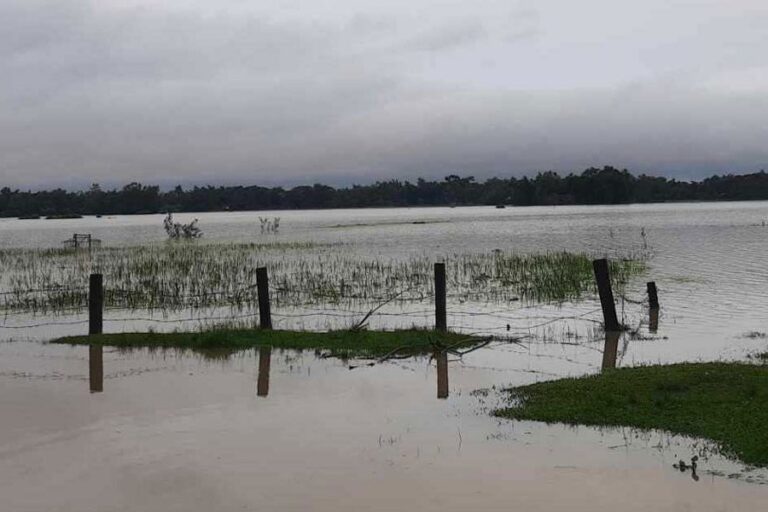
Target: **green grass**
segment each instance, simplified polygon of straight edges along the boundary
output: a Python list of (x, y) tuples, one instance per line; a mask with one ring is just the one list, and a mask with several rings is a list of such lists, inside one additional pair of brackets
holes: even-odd
[(65, 337), (52, 340), (50, 343), (112, 346), (120, 348), (174, 348), (189, 349), (202, 352), (234, 351), (263, 346), (300, 350), (325, 350), (335, 357), (381, 357), (395, 352), (399, 355), (418, 355), (431, 353), (437, 349), (466, 347), (481, 342), (480, 338), (454, 333), (442, 333), (435, 331), (417, 329), (392, 331), (344, 330), (320, 332), (248, 329), (222, 329), (209, 331), (178, 333), (123, 333)]
[[(86, 251), (67, 249), (0, 249), (0, 311), (36, 313), (65, 313), (87, 309), (87, 287), (90, 272), (104, 274), (105, 306), (111, 309), (177, 311), (228, 307), (250, 312), (257, 306), (256, 269), (265, 265), (269, 270), (270, 294), (273, 307), (299, 307), (325, 305), (366, 308), (396, 297), (395, 303), (414, 303), (428, 301), (434, 291), (434, 262), (445, 261), (449, 298), (453, 301), (504, 303), (514, 300), (527, 304), (542, 302), (573, 301), (596, 295), (591, 255), (586, 253), (552, 252), (533, 254), (499, 251), (425, 255), (388, 258), (359, 254), (354, 247), (341, 244), (280, 243), (229, 243), (215, 244), (178, 242), (132, 247), (107, 247)], [(647, 253), (635, 251), (611, 257), (611, 276), (615, 292), (621, 294), (628, 280), (646, 271)]]
[(494, 411), (495, 416), (524, 420), (605, 426), (626, 426), (644, 429), (659, 429), (678, 434), (707, 438), (717, 443), (725, 454), (738, 457), (747, 464), (768, 466), (768, 366), (736, 363), (688, 363), (672, 365), (617, 369), (598, 375), (538, 383), (508, 390), (512, 406)]

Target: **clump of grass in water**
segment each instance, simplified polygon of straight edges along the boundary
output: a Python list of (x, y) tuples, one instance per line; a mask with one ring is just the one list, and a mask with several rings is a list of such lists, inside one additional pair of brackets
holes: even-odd
[(450, 347), (454, 349), (471, 347), (486, 340), (458, 333), (413, 329), (390, 331), (344, 330), (321, 332), (221, 328), (213, 331), (160, 333), (122, 333), (67, 337), (51, 340), (52, 343), (80, 345), (101, 345), (121, 348), (188, 349), (198, 352), (224, 356), (247, 349), (264, 346), (283, 349), (323, 351), (329, 356), (343, 358), (354, 358), (381, 357), (394, 354), (403, 355), (423, 355), (433, 353), (436, 348)]
[[(253, 309), (257, 306), (256, 267), (267, 266), (270, 270), (271, 297), (275, 307), (296, 307), (328, 304), (332, 305), (365, 306), (395, 296), (399, 302), (430, 300), (433, 293), (433, 257), (422, 256), (402, 260), (369, 259), (357, 257), (332, 246), (296, 244), (190, 244), (181, 243), (119, 248), (106, 248), (88, 252), (57, 249), (0, 251), (0, 264), (4, 270), (0, 282), (0, 309), (23, 312), (61, 312), (86, 308), (88, 275), (93, 271), (105, 274), (105, 304), (107, 308), (131, 310), (141, 309), (171, 311), (220, 307), (229, 307), (239, 311)], [(450, 255), (445, 258), (450, 300), (495, 303), (519, 300), (528, 303), (576, 300), (595, 291), (591, 255), (584, 253), (554, 252), (528, 255), (494, 251), (490, 252)], [(611, 261), (612, 281), (619, 294), (632, 276), (645, 271), (645, 259), (629, 256)], [(46, 290), (30, 295), (27, 290)]]

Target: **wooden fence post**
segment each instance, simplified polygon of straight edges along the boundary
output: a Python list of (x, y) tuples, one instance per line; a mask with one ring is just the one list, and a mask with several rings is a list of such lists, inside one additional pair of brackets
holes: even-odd
[(658, 293), (657, 288), (655, 282), (647, 282), (647, 290), (649, 302), (649, 307), (652, 309), (659, 309)]
[(598, 259), (593, 261), (593, 268), (596, 280), (604, 318), (605, 331), (616, 331), (620, 330), (620, 326), (617, 317), (610, 279), (608, 261), (607, 259)]
[(103, 304), (104, 300), (103, 285), (103, 274), (91, 274), (89, 282), (89, 334), (101, 334), (103, 330)]
[(649, 332), (653, 334), (657, 333), (658, 329), (659, 321), (659, 308), (649, 308)]
[(263, 329), (272, 329), (268, 279), (267, 267), (261, 267), (256, 269), (258, 300), (260, 323), (260, 327)]
[(434, 268), (434, 284), (435, 300), (436, 330), (444, 332), (447, 331), (446, 297), (446, 280), (445, 263), (435, 263)]
[(618, 343), (620, 335), (620, 332), (616, 331), (605, 331), (605, 341), (601, 369), (604, 370), (614, 368), (616, 368), (618, 349)]

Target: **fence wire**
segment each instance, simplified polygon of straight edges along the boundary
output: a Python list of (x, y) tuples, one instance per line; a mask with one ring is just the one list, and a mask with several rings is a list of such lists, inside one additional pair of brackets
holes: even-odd
[[(104, 323), (146, 322), (150, 324), (231, 323), (252, 320), (259, 316), (257, 284), (248, 284), (239, 287), (182, 294), (124, 288), (107, 288), (103, 289), (106, 305)], [(394, 326), (394, 319), (424, 320), (422, 327), (430, 326), (435, 314), (434, 306), (420, 308), (416, 305), (434, 301), (435, 294), (414, 288), (400, 290), (398, 294), (383, 296), (347, 294), (342, 293), (322, 293), (316, 290), (290, 290), (278, 286), (269, 286), (274, 310), (271, 316), (284, 325), (301, 321), (314, 322), (313, 326), (316, 330), (324, 318), (329, 320), (328, 328), (336, 321), (335, 328), (343, 328), (343, 321), (351, 325), (356, 321), (370, 322), (378, 318), (386, 325)], [(568, 299), (537, 302), (510, 301), (508, 307), (496, 306), (489, 309), (489, 301), (472, 300), (483, 294), (453, 293), (446, 296), (450, 329), (496, 336), (517, 336), (561, 322), (574, 321), (601, 324), (600, 319), (589, 317), (600, 312), (600, 308), (577, 314), (545, 314), (541, 309), (572, 304)], [(88, 286), (68, 287), (55, 285), (50, 287), (25, 290), (8, 290), (0, 292), (0, 308), (5, 307), (6, 319), (21, 311), (32, 310), (31, 315), (50, 314), (66, 316), (85, 312), (88, 306)], [(2, 323), (0, 329), (16, 330), (88, 324), (88, 319), (57, 320), (22, 324)], [(46, 303), (46, 294), (50, 297), (62, 297), (73, 303), (56, 306)], [(221, 310), (229, 308), (229, 314), (204, 314), (204, 310)], [(201, 312), (180, 319), (173, 316), (184, 311)], [(621, 295), (619, 299), (631, 304), (644, 304)], [(149, 315), (132, 315), (131, 311), (147, 311)], [(112, 313), (128, 313), (128, 316), (108, 316)], [(281, 301), (281, 297), (293, 298), (295, 302)], [(352, 303), (358, 303), (360, 307), (346, 307)], [(132, 298), (148, 298), (143, 302)], [(471, 309), (484, 305), (486, 309)], [(151, 313), (163, 312), (163, 317)], [(295, 300), (303, 296), (308, 300)]]
[[(527, 332), (560, 322), (572, 320), (600, 324), (599, 320), (590, 316), (600, 312), (599, 308), (579, 314), (561, 315), (522, 315), (510, 310), (496, 309), (490, 311), (451, 310), (449, 306), (448, 317), (453, 320), (448, 327), (454, 330), (471, 331), (481, 334), (497, 333), (513, 335)], [(318, 320), (325, 318), (351, 322), (368, 316), (368, 322), (375, 318), (391, 319), (395, 318), (412, 319), (423, 319), (428, 322), (435, 313), (434, 308), (414, 310), (390, 311), (377, 311), (370, 313), (370, 309), (313, 308), (302, 311), (276, 311), (271, 314), (275, 319), (288, 321), (305, 319)], [(151, 324), (178, 324), (215, 322), (228, 323), (256, 319), (259, 315), (258, 311), (250, 309), (238, 314), (192, 315), (180, 318), (170, 318), (154, 315), (104, 316), (103, 323), (145, 322)], [(84, 325), (88, 323), (88, 319), (65, 320), (57, 320), (20, 324), (0, 323), (0, 329), (28, 329), (58, 326)], [(466, 323), (471, 319), (491, 320), (489, 324)], [(104, 312), (128, 312), (123, 308), (106, 308)], [(13, 315), (5, 315), (8, 320)]]

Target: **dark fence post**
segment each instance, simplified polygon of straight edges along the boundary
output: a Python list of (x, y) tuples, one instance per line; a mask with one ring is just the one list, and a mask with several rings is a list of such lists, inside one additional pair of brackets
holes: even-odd
[(263, 329), (272, 329), (268, 279), (267, 267), (261, 267), (256, 269), (259, 314), (260, 320), (260, 327)]
[(658, 309), (659, 307), (657, 287), (655, 282), (647, 282), (647, 290), (649, 302), (649, 307), (652, 309)]
[(618, 331), (620, 328), (616, 312), (614, 299), (611, 287), (608, 262), (608, 259), (598, 259), (593, 261), (593, 268), (596, 280), (604, 318), (605, 331)]
[(649, 308), (649, 332), (653, 334), (657, 333), (658, 329), (659, 321), (659, 308)]
[(605, 342), (603, 354), (603, 358), (601, 368), (603, 370), (614, 368), (616, 368), (618, 349), (618, 343), (620, 335), (620, 332), (616, 331), (605, 331)]
[(447, 328), (446, 299), (446, 282), (445, 263), (435, 263), (434, 268), (434, 279), (435, 303), (436, 325), (436, 330), (446, 332)]
[(104, 300), (103, 285), (103, 274), (91, 274), (89, 282), (89, 334), (101, 334), (103, 330), (103, 304)]

